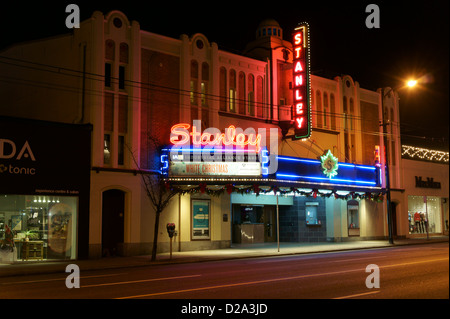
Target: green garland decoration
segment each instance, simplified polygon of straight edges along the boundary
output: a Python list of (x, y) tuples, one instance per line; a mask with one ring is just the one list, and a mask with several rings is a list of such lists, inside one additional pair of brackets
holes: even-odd
[(178, 193), (182, 195), (189, 194), (206, 194), (210, 196), (218, 197), (224, 194), (225, 192), (231, 195), (231, 193), (235, 193), (243, 195), (246, 194), (254, 194), (258, 196), (261, 194), (266, 194), (272, 192), (282, 195), (293, 193), (297, 195), (316, 198), (318, 196), (324, 198), (329, 198), (333, 196), (336, 199), (348, 200), (353, 199), (367, 199), (376, 202), (382, 202), (385, 191), (377, 193), (366, 192), (362, 194), (363, 193), (350, 192), (345, 195), (339, 195), (336, 191), (326, 192), (321, 192), (317, 189), (313, 189), (310, 191), (306, 191), (302, 189), (293, 187), (263, 186), (257, 185), (259, 184), (238, 187), (232, 184), (221, 185), (219, 186), (210, 187), (205, 183), (201, 183), (197, 186), (187, 188), (183, 188), (177, 185), (170, 184), (169, 182), (165, 182), (165, 188), (169, 191)]

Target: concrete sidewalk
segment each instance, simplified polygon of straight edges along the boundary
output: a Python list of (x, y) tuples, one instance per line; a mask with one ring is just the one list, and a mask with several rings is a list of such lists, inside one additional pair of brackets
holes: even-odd
[(425, 245), (430, 243), (449, 242), (449, 236), (431, 236), (428, 240), (424, 238), (398, 239), (394, 241), (394, 245), (390, 245), (387, 240), (360, 241), (338, 242), (306, 243), (280, 243), (280, 250), (278, 251), (277, 243), (271, 243), (247, 245), (235, 245), (231, 248), (224, 249), (180, 252), (173, 252), (171, 260), (168, 253), (158, 254), (155, 262), (150, 262), (150, 256), (114, 257), (91, 260), (55, 261), (44, 262), (34, 261), (23, 262), (19, 261), (13, 264), (0, 264), (0, 277), (20, 275), (29, 275), (49, 273), (60, 273), (65, 275), (65, 269), (68, 264), (77, 264), (81, 271), (91, 270), (110, 269), (163, 265), (209, 261), (229, 260), (233, 259), (291, 255), (328, 252), (354, 250), (393, 247), (404, 245), (408, 245), (421, 244)]

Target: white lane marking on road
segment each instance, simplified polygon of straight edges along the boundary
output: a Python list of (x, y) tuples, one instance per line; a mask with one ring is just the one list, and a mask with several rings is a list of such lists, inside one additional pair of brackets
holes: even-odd
[(82, 285), (81, 288), (87, 288), (105, 286), (119, 285), (139, 283), (156, 281), (169, 280), (179, 279), (188, 278), (199, 277), (202, 275), (188, 275), (186, 276), (169, 277), (161, 278), (155, 278), (143, 280), (130, 281), (120, 282), (107, 283), (90, 285)]
[(333, 298), (334, 299), (345, 299), (357, 297), (366, 295), (375, 294), (380, 292), (381, 291), (377, 290), (375, 291), (374, 291), (363, 293), (350, 295), (344, 296)]
[(337, 263), (340, 262), (350, 262), (358, 260), (372, 259), (377, 258), (384, 258), (388, 256), (370, 256), (372, 257), (357, 258), (353, 258), (341, 260), (333, 260), (328, 262), (332, 262)]
[[(118, 299), (128, 299), (148, 297), (164, 295), (181, 293), (214, 289), (250, 285), (267, 283), (280, 281), (300, 279), (304, 278), (331, 275), (347, 273), (360, 271), (365, 273), (365, 268), (360, 269), (354, 269), (341, 271), (322, 273), (316, 274), (302, 275), (290, 277), (286, 277), (269, 279), (264, 280), (247, 282), (231, 284), (227, 284), (214, 286), (202, 287), (182, 290), (161, 292), (154, 293), (141, 295), (130, 296), (115, 298)], [(380, 266), (380, 268), (384, 268), (417, 264), (448, 260), (448, 258), (442, 258), (438, 259), (421, 261), (407, 263), (388, 265), (384, 266)]]
[[(5, 285), (24, 284), (36, 283), (47, 282), (58, 281), (62, 281), (66, 280), (67, 276), (62, 278), (47, 279), (28, 281), (10, 282), (0, 283), (1, 285)], [(117, 276), (125, 274), (126, 273), (118, 273), (116, 274), (107, 274), (103, 275), (87, 276), (81, 276), (80, 279), (93, 278), (108, 277)]]

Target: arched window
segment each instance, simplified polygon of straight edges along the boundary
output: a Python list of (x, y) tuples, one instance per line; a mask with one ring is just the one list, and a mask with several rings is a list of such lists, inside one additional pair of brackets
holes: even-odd
[(226, 111), (227, 109), (227, 72), (225, 68), (221, 66), (220, 71), (219, 79), (220, 93), (220, 99), (219, 103), (220, 111)]
[(330, 96), (330, 116), (331, 128), (332, 130), (336, 130), (336, 110), (335, 101), (335, 97), (333, 93), (331, 93)]
[(344, 130), (347, 130), (348, 128), (348, 113), (347, 98), (345, 95), (343, 98), (343, 106), (344, 122)]
[(262, 77), (258, 76), (256, 80), (256, 106), (257, 112), (256, 110), (257, 117), (262, 118), (263, 118), (264, 114), (264, 82)]
[(113, 68), (113, 64), (115, 57), (115, 42), (112, 40), (106, 40), (105, 45), (105, 69), (104, 73), (105, 77), (105, 87), (111, 89), (113, 88), (112, 85)]
[(115, 43), (114, 41), (109, 39), (110, 40), (106, 40), (105, 45), (105, 59), (108, 60), (114, 61), (115, 57)]
[(129, 53), (128, 44), (126, 43), (120, 43), (120, 63), (123, 63), (127, 64), (129, 60)]
[(248, 90), (247, 103), (248, 107), (247, 111), (247, 115), (254, 116), (255, 116), (255, 104), (254, 85), (254, 76), (251, 74), (249, 74), (248, 79)]
[(236, 112), (236, 71), (233, 69), (231, 69), (229, 73), (229, 111), (232, 112)]
[(208, 107), (208, 100), (207, 96), (209, 88), (209, 64), (203, 61), (202, 65), (202, 69), (201, 90), (201, 105), (204, 107)]
[(323, 121), (322, 120), (323, 115), (322, 110), (322, 100), (321, 93), (322, 92), (318, 91), (316, 93), (316, 109), (317, 127), (321, 129)]
[(198, 104), (197, 100), (197, 96), (198, 88), (197, 90), (198, 82), (198, 63), (196, 60), (192, 60), (191, 63), (191, 71), (190, 90), (190, 100), (191, 104), (196, 105)]
[(239, 71), (239, 103), (238, 101), (239, 107), (239, 114), (245, 114), (246, 96), (245, 74), (245, 73), (241, 71), (240, 73)]
[(349, 99), (350, 115), (350, 130), (354, 130), (355, 128), (355, 122), (354, 124), (355, 118), (354, 102), (353, 98), (351, 98)]
[(328, 96), (327, 92), (324, 92), (323, 95), (323, 105), (324, 115), (323, 120), (324, 118), (324, 123), (323, 123), (325, 128), (327, 128), (329, 125), (329, 111)]
[(121, 90), (125, 90), (125, 82), (126, 70), (126, 66), (128, 63), (128, 44), (124, 43), (120, 43), (119, 58), (120, 65), (119, 66), (119, 89)]

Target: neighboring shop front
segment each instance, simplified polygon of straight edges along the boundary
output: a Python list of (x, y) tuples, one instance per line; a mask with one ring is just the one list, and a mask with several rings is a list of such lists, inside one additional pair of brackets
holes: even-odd
[(0, 117), (0, 263), (7, 263), (23, 261), (43, 261), (86, 258), (88, 245), (90, 164), (91, 125), (75, 125), (4, 117)]
[(448, 198), (449, 190), (448, 184), (449, 168), (448, 164), (425, 161), (402, 159), (404, 172), (405, 200), (407, 203), (407, 216), (401, 216), (407, 222), (408, 228), (407, 232), (410, 237), (423, 236), (433, 234), (448, 234), (449, 224)]

